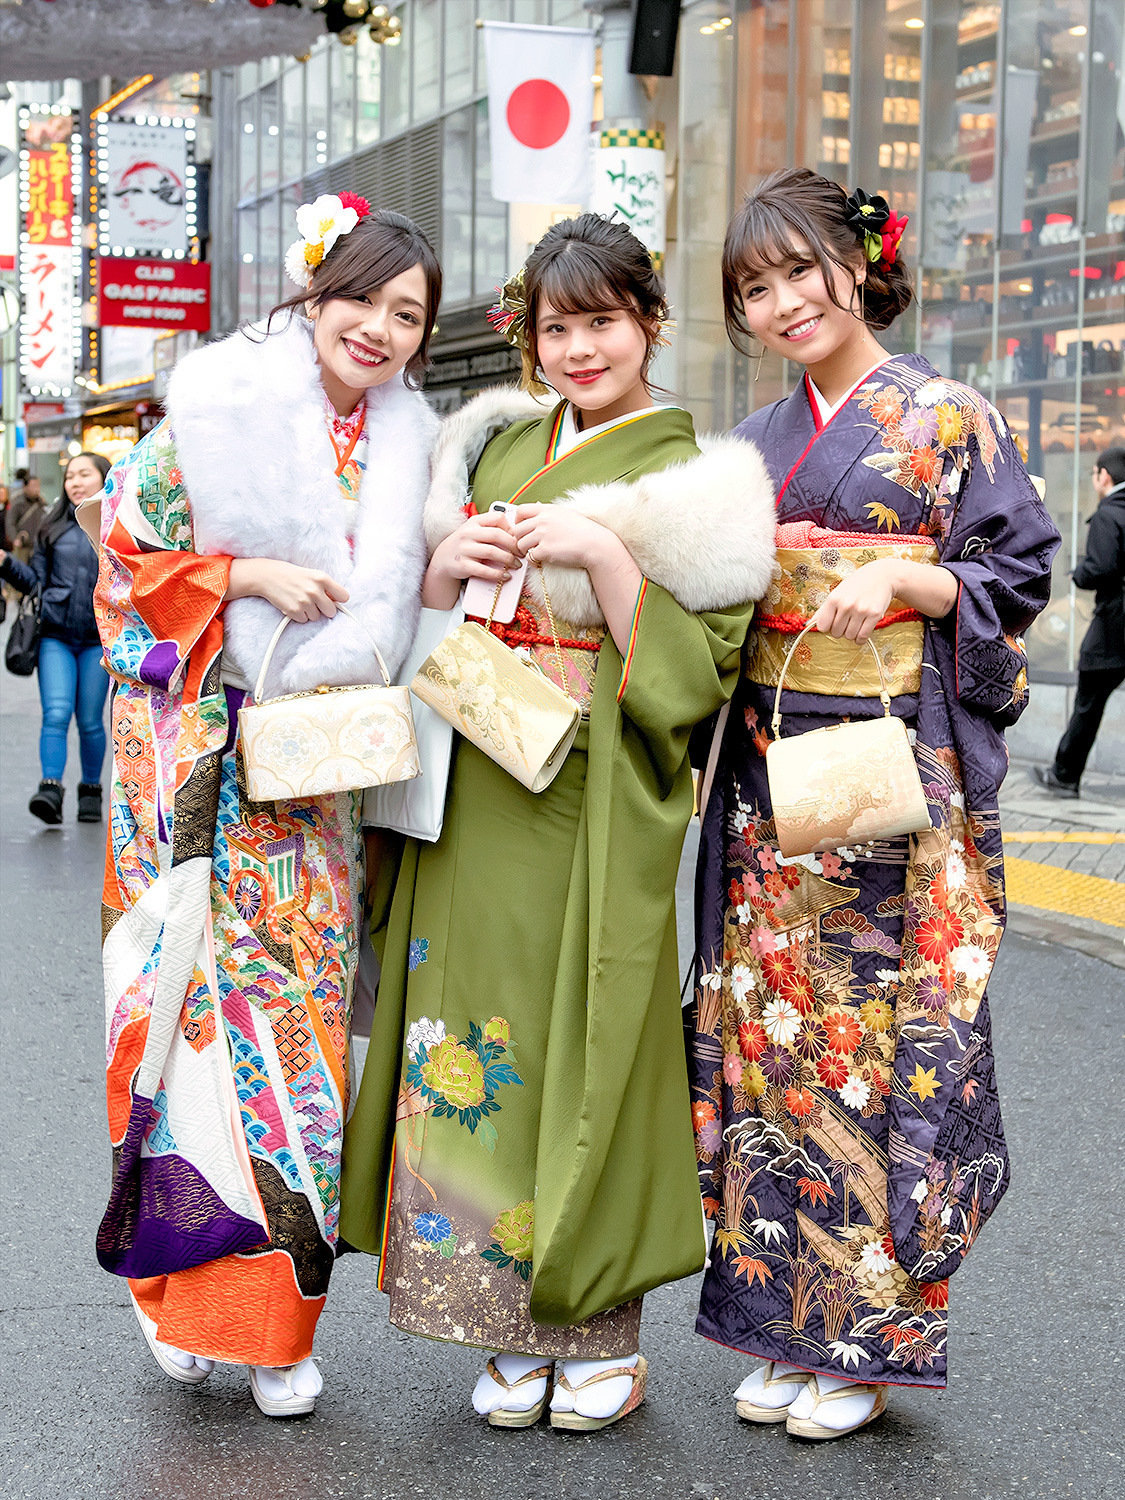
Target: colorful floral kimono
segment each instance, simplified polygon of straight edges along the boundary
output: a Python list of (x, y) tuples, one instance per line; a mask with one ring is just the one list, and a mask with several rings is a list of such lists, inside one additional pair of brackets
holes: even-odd
[[(824, 426), (806, 384), (735, 429), (763, 453), (779, 488), (776, 575), (754, 621), (704, 813), (697, 891), (699, 956), (687, 1035), (703, 1205), (717, 1227), (696, 1328), (707, 1337), (749, 1353), (830, 1374), (879, 1382), (943, 1385), (946, 1365), (947, 1284), (1008, 1184), (1008, 1164), (993, 1068), (986, 987), (1004, 926), (1003, 865), (996, 795), (1007, 765), (1001, 728), (1018, 718), (1028, 693), (1021, 633), (1048, 600), (1051, 561), (1059, 541), (1001, 417), (976, 391), (940, 378), (925, 359), (904, 355), (879, 367)], [(897, 713), (909, 724), (933, 827), (926, 833), (786, 861), (777, 848), (764, 758), (779, 671), (787, 648), (836, 583), (867, 561), (892, 554), (942, 565), (959, 581), (957, 603), (945, 620), (928, 621), (896, 599), (873, 636)], [(878, 668), (867, 647), (810, 634), (798, 647), (782, 693), (782, 736), (880, 712)]]
[[(241, 335), (188, 359), (175, 373), (167, 419), (112, 470), (102, 516), (102, 566), (95, 600), (108, 668), (119, 684), (113, 703), (114, 770), (103, 904), (108, 1114), (115, 1161), (111, 1198), (97, 1237), (103, 1267), (124, 1276), (162, 1341), (209, 1358), (269, 1366), (287, 1366), (309, 1355), (337, 1243), (341, 1136), (349, 1101), (348, 1038), (362, 882), (358, 792), (287, 802), (256, 803), (247, 794), (236, 716), (279, 613), (259, 598), (224, 606), (232, 556), (269, 556), (309, 566), (307, 547), (320, 548), (325, 570), (352, 588), (356, 609), (375, 625), (382, 610), (384, 650), (395, 669), (417, 616), (422, 560), (421, 517), (433, 423), (413, 392), (385, 391), (377, 416), (396, 415), (394, 442), (413, 464), (387, 502), (333, 453), (309, 337), (300, 327), (257, 344)], [(374, 674), (367, 656), (351, 656), (334, 622), (289, 628), (300, 643), (285, 659), (290, 688), (308, 688), (322, 677), (364, 682)], [(379, 504), (393, 503), (404, 531), (413, 507), (413, 551), (400, 550), (377, 598), (366, 582), (370, 551), (394, 531), (378, 521)], [(233, 441), (238, 429), (257, 434), (269, 453)], [(258, 460), (241, 478), (229, 467)]]
[(649, 410), (554, 457), (562, 414), (503, 391), (488, 393), (449, 420), (437, 451), (426, 525), (431, 548), (458, 527), (469, 503), (482, 513), (497, 499), (573, 505), (618, 533), (645, 573), (625, 658), (612, 641), (584, 569), (531, 569), (516, 620), (496, 633), (560, 680), (544, 602), (545, 581), (562, 641), (566, 685), (586, 715), (573, 748), (551, 787), (534, 796), (467, 741), (457, 738), (443, 829), (436, 844), (407, 843), (385, 928), (378, 932), (382, 971), (370, 1049), (358, 1101), (345, 1135), (341, 1238), (377, 1256), (393, 1322), (413, 1333), (501, 1350), (608, 1358), (637, 1351), (641, 1294), (702, 1265), (704, 1249), (682, 1048), (674, 910), (676, 867), (692, 803), (688, 732), (723, 702), (734, 683), (753, 598), (769, 581), (773, 528), (772, 488), (744, 445), (720, 439), (702, 454), (685, 411)]

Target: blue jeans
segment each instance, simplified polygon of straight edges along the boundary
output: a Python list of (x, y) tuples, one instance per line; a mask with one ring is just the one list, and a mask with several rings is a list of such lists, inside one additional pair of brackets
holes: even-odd
[(76, 716), (79, 731), (82, 780), (90, 784), (100, 783), (107, 741), (104, 719), (104, 707), (110, 679), (101, 664), (102, 652), (100, 645), (73, 647), (56, 638), (44, 636), (39, 644), (38, 677), (43, 718), (40, 739), (41, 774), (43, 779), (61, 780), (66, 764), (68, 730), (72, 716)]

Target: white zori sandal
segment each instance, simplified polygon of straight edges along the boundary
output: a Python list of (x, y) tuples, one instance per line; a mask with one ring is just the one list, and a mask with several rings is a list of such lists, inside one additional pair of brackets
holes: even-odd
[(212, 1360), (189, 1353), (159, 1340), (156, 1335), (158, 1325), (143, 1310), (130, 1289), (130, 1299), (149, 1349), (161, 1370), (173, 1380), (186, 1385), (197, 1385), (208, 1379), (215, 1365)]
[(803, 1390), (789, 1408), (786, 1424), (787, 1434), (815, 1440), (825, 1440), (837, 1438), (860, 1429), (881, 1416), (887, 1406), (887, 1385), (848, 1381), (820, 1374), (812, 1376)]
[[(552, 1394), (554, 1366), (552, 1362), (536, 1366), (535, 1357), (506, 1354), (498, 1354), (487, 1361), (486, 1370), (480, 1377), (473, 1392), (472, 1401), (477, 1414), (486, 1417), (489, 1425), (506, 1428), (525, 1428), (535, 1425), (540, 1419)], [(503, 1360), (512, 1379), (508, 1379), (498, 1363)]]
[(812, 1378), (812, 1372), (779, 1362), (770, 1362), (755, 1371), (743, 1381), (734, 1394), (738, 1416), (746, 1421), (761, 1424), (778, 1424), (786, 1421), (790, 1407)]
[(306, 1415), (314, 1410), (317, 1397), (323, 1388), (323, 1380), (315, 1363), (311, 1356), (294, 1365), (285, 1367), (265, 1367), (249, 1366), (249, 1379), (252, 1396), (260, 1411), (269, 1417), (284, 1417)]

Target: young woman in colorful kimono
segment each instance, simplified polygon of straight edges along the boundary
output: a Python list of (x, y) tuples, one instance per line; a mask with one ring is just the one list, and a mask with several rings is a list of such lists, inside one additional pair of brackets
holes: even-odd
[(259, 804), (247, 792), (236, 718), (277, 624), (288, 618), (265, 690), (269, 696), (379, 680), (371, 641), (396, 671), (416, 629), (425, 556), (421, 517), (437, 423), (417, 389), (440, 296), (441, 273), (427, 240), (411, 221), (346, 194), (303, 207), (286, 269), (303, 290), (269, 320), (187, 357), (172, 375), (165, 421), (113, 469), (101, 514), (102, 563), (97, 599), (105, 658), (118, 684), (113, 713), (115, 771), (103, 911), (108, 1031), (108, 1108), (115, 1163), (111, 1198), (97, 1238), (101, 1265), (124, 1277), (151, 1351), (166, 1374), (189, 1385), (205, 1380), (216, 1360), (248, 1364), (254, 1401), (271, 1417), (311, 1412), (322, 1383), (310, 1353), (336, 1250), (341, 1136), (349, 1100), (349, 1017), (357, 959), (362, 872), (358, 793)]
[[(530, 1427), (550, 1405), (553, 1426), (587, 1431), (617, 1421), (643, 1400), (646, 1364), (638, 1351), (642, 1293), (700, 1268), (704, 1253), (680, 1030), (673, 885), (693, 795), (687, 749), (691, 727), (717, 710), (733, 687), (752, 605), (770, 580), (774, 495), (752, 450), (729, 439), (697, 439), (686, 411), (656, 404), (646, 378), (666, 314), (664, 290), (645, 249), (624, 225), (588, 214), (553, 226), (506, 289), (493, 320), (522, 351), (525, 389), (559, 392), (552, 406), (510, 389), (484, 393), (444, 424), (425, 518), (431, 556), (423, 603), (449, 609), (468, 579), (497, 584), (530, 558), (516, 619), (494, 633), (531, 658), (581, 705), (583, 720), (573, 748), (552, 785), (535, 796), (465, 739), (456, 739), (443, 830), (436, 844), (408, 842), (379, 944), (381, 979), (365, 1076), (345, 1138), (341, 1236), (378, 1257), (393, 1323), (416, 1334), (495, 1350), (473, 1391), (473, 1407), (494, 1426)], [(514, 524), (488, 511), (497, 500), (517, 504)], [(565, 682), (553, 647), (551, 612), (561, 640)]]
[[(890, 1384), (945, 1386), (947, 1283), (1005, 1189), (1009, 1176), (995, 1083), (985, 989), (1004, 926), (1003, 866), (996, 795), (1007, 765), (1002, 733), (1026, 704), (1026, 665), (1020, 635), (1048, 600), (1051, 560), (1059, 541), (1002, 416), (974, 390), (942, 376), (920, 355), (889, 356), (877, 337), (913, 299), (898, 244), (905, 224), (885, 205), (806, 170), (769, 176), (732, 220), (724, 249), (723, 286), (729, 333), (805, 367), (794, 393), (751, 416), (735, 430), (763, 453), (778, 490), (777, 570), (748, 637), (744, 671), (714, 757), (703, 823), (697, 893), (699, 964), (687, 1038), (704, 1205), (717, 1226), (697, 1327), (705, 1337), (768, 1360), (734, 1393), (740, 1416), (810, 1438), (831, 1439), (877, 1418)], [(787, 651), (811, 620), (784, 680), (782, 736), (882, 713), (875, 645), (897, 715), (909, 723), (933, 827), (926, 833), (786, 860), (779, 854), (764, 760), (779, 673)], [(841, 813), (868, 789), (840, 786)]]

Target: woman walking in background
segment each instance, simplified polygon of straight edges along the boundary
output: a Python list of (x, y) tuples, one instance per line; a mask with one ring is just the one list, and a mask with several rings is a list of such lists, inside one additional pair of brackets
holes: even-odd
[(98, 570), (98, 554), (76, 520), (75, 507), (101, 492), (110, 465), (101, 455), (83, 451), (69, 460), (63, 478), (63, 495), (42, 521), (30, 564), (0, 551), (0, 578), (20, 593), (39, 592), (41, 628), (37, 669), (42, 712), (40, 743), (41, 781), (29, 804), (29, 811), (49, 826), (62, 824), (68, 731), (72, 719), (77, 719), (82, 778), (78, 788), (78, 822), (99, 822), (102, 816), (101, 777), (107, 742), (103, 713), (110, 680), (104, 668), (93, 599)]
[(111, 1198), (97, 1238), (101, 1265), (126, 1278), (149, 1349), (169, 1377), (191, 1385), (208, 1378), (215, 1360), (249, 1364), (252, 1399), (270, 1417), (312, 1412), (322, 1381), (310, 1353), (336, 1253), (341, 1133), (349, 1104), (349, 1032), (362, 888), (358, 792), (258, 803), (249, 796), (237, 719), (276, 627), (288, 618), (265, 690), (269, 696), (377, 680), (373, 641), (395, 673), (415, 633), (425, 556), (421, 516), (437, 423), (418, 390), (440, 298), (441, 273), (429, 242), (410, 220), (347, 194), (302, 206), (286, 269), (301, 290), (262, 328), (244, 330), (188, 356), (172, 374), (165, 421), (114, 468), (102, 514), (103, 567), (97, 599), (108, 664), (120, 684), (114, 703), (116, 770), (103, 911), (108, 1032), (107, 1099), (115, 1166)]
[[(1006, 1188), (1008, 1170), (993, 1068), (986, 987), (1004, 926), (1004, 882), (997, 795), (1007, 764), (1003, 733), (1027, 703), (1026, 664), (1020, 634), (1047, 602), (1057, 537), (1001, 415), (974, 390), (942, 376), (920, 355), (889, 356), (877, 337), (913, 299), (899, 244), (904, 225), (883, 202), (804, 170), (775, 173), (750, 195), (728, 229), (722, 285), (730, 337), (804, 365), (806, 374), (789, 397), (753, 414), (735, 430), (761, 450), (778, 486), (778, 570), (748, 637), (744, 676), (734, 697), (703, 820), (697, 895), (700, 964), (688, 1030), (703, 1200), (717, 1227), (697, 1327), (704, 1336), (769, 1361), (735, 1392), (739, 1415), (810, 1438), (833, 1439), (878, 1417), (890, 1383), (942, 1387), (946, 1377), (947, 1284)], [(880, 678), (867, 641), (876, 648), (896, 714), (910, 726), (932, 827), (923, 833), (787, 860), (779, 853), (765, 760), (778, 677), (790, 646), (798, 645), (781, 696), (784, 736), (881, 714)], [(830, 813), (847, 821), (871, 800), (868, 786), (838, 785)]]

